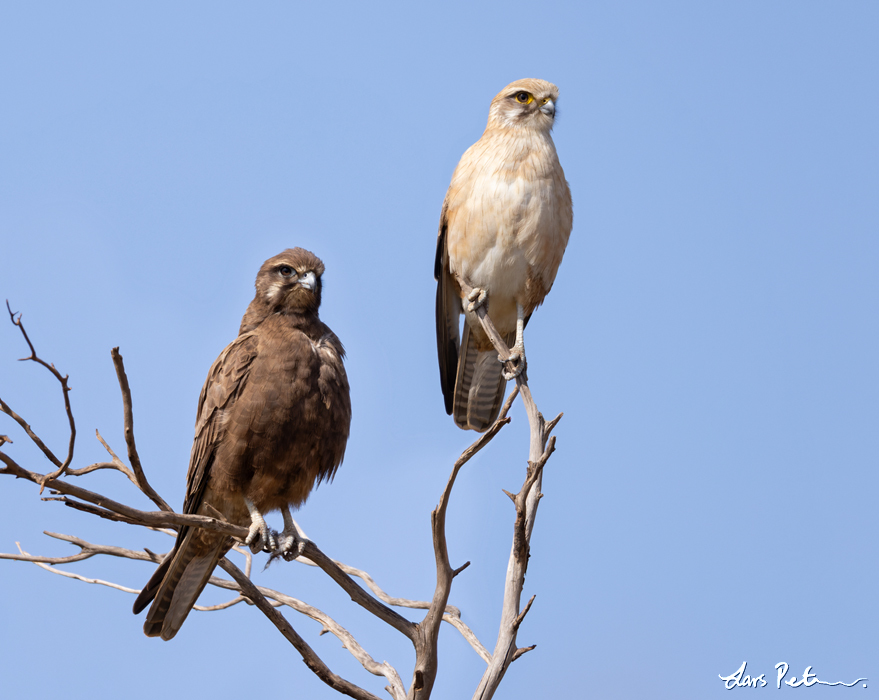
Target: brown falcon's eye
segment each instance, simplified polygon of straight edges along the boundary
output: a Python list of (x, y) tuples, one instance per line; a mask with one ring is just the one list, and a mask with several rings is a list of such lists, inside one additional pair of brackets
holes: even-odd
[(534, 98), (528, 93), (523, 91), (516, 94), (515, 97), (516, 101), (522, 104), (527, 104), (531, 102)]
[(280, 274), (285, 277), (290, 277), (293, 273), (293, 269), (289, 266), (284, 265), (278, 268)]

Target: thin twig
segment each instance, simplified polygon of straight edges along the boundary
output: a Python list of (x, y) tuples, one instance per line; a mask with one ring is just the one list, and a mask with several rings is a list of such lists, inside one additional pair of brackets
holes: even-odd
[(304, 663), (325, 683), (339, 692), (361, 700), (380, 700), (376, 696), (333, 673), (313, 650), (298, 634), (289, 623), (268, 601), (260, 591), (234, 564), (224, 557), (220, 561), (220, 566), (233, 577), (244, 595), (253, 602), (282, 634), (297, 650), (303, 658)]
[(23, 550), (18, 542), (16, 544), (22, 557), (32, 557), (24, 560), (31, 561), (41, 568), (55, 574), (81, 581), (86, 583), (102, 585), (125, 592), (132, 593), (138, 593), (138, 590), (129, 588), (110, 582), (99, 579), (93, 579), (89, 578), (63, 570), (54, 568), (54, 567), (40, 561), (38, 557), (33, 557)]
[(114, 365), (123, 400), (124, 433), (128, 452), (129, 462), (136, 478), (136, 483), (143, 492), (163, 511), (171, 512), (173, 510), (152, 487), (149, 483), (143, 470), (135, 442), (134, 431), (134, 423), (131, 392), (122, 357), (117, 346), (111, 350), (111, 355)]
[[(25, 430), (31, 439), (59, 469), (47, 476), (46, 480), (57, 477), (63, 474), (72, 461), (74, 452), (76, 433), (76, 428), (69, 397), (70, 388), (68, 384), (69, 375), (62, 376), (53, 365), (44, 361), (38, 356), (21, 320), (23, 314), (19, 313), (17, 319), (7, 299), (6, 303), (11, 322), (19, 328), (30, 350), (30, 355), (20, 361), (33, 361), (45, 367), (57, 379), (61, 386), (65, 410), (69, 424), (70, 432), (67, 456), (63, 462), (59, 461), (52, 451), (40, 440), (23, 419), (12, 411), (4, 401), (0, 400), (0, 408), (18, 422)], [(41, 486), (41, 492), (45, 485), (44, 482)]]

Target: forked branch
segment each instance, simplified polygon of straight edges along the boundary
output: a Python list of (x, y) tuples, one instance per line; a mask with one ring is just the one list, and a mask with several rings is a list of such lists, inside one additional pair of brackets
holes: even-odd
[[(297, 552), (302, 563), (318, 567), (347, 592), (353, 601), (410, 639), (417, 655), (408, 693), (397, 671), (387, 663), (376, 662), (349, 632), (322, 611), (278, 591), (256, 586), (250, 579), (251, 555), (246, 549), (234, 548), (245, 556), (244, 572), (224, 557), (220, 565), (233, 577), (234, 582), (214, 576), (209, 583), (238, 593), (235, 597), (219, 605), (195, 607), (202, 610), (220, 611), (245, 601), (252, 602), (299, 652), (307, 666), (327, 685), (351, 697), (373, 700), (376, 696), (334, 673), (292, 627), (277, 608), (284, 605), (321, 623), (323, 630), (336, 635), (367, 672), (386, 678), (386, 690), (394, 700), (427, 700), (431, 694), (438, 670), (438, 638), (442, 620), (454, 626), (488, 665), (474, 697), (491, 698), (512, 661), (534, 648), (516, 646), (516, 635), (534, 600), (534, 596), (520, 613), (521, 596), (544, 467), (556, 444), (549, 434), (562, 415), (546, 424), (535, 405), (523, 370), (495, 423), (466, 449), (456, 461), (431, 520), (436, 566), (436, 586), (430, 602), (391, 597), (378, 586), (369, 574), (331, 559), (312, 541), (303, 535), (297, 541)], [(531, 443), (524, 484), (516, 495), (510, 494), (516, 510), (498, 638), (491, 654), (462, 620), (460, 610), (448, 604), (453, 581), (470, 563), (452, 568), (445, 531), (448, 504), (460, 469), (510, 422), (508, 413), (516, 397), (521, 395), (529, 420)], [(69, 398), (68, 378), (38, 356), (20, 320), (9, 308), (11, 322), (19, 328), (30, 350), (29, 359), (47, 368), (60, 383), (70, 429), (68, 456), (60, 461), (23, 419), (0, 398), (0, 410), (13, 418), (56, 469), (46, 474), (26, 469), (0, 449), (0, 473), (28, 480), (51, 491), (43, 500), (63, 502), (68, 507), (109, 520), (155, 529), (164, 528), (169, 535), (182, 526), (205, 528), (243, 542), (249, 530), (218, 517), (175, 513), (148, 482), (136, 447), (131, 392), (121, 355), (116, 347), (111, 353), (123, 400), (123, 420), (129, 466), (124, 463), (101, 436), (95, 432), (111, 459), (74, 470), (71, 466), (76, 433)], [(19, 554), (0, 554), (0, 559), (27, 561), (64, 576), (133, 593), (139, 592), (109, 582), (63, 571), (54, 567), (102, 555), (157, 562), (162, 558), (148, 550), (140, 552), (112, 546), (91, 544), (73, 536), (45, 533), (78, 546), (81, 552), (67, 557), (32, 556), (19, 547)], [(61, 476), (78, 477), (104, 468), (119, 471), (157, 506), (159, 511), (143, 511), (78, 486)], [(478, 314), (501, 359), (509, 358), (509, 351), (482, 307)], [(389, 606), (428, 610), (421, 623), (412, 623)], [(363, 579), (370, 591), (353, 581), (352, 575)], [(0, 435), (0, 447), (12, 440)]]
[[(555, 448), (555, 438), (549, 441), (550, 433), (561, 418), (562, 413), (547, 424), (537, 408), (527, 382), (526, 367), (515, 379), (529, 420), (530, 436), (528, 464), (525, 481), (517, 494), (509, 494), (516, 508), (513, 530), (513, 539), (506, 575), (499, 633), (494, 652), (474, 696), (474, 700), (487, 700), (493, 696), (511, 663), (534, 646), (518, 649), (516, 642), (519, 627), (534, 600), (534, 596), (520, 614), (521, 597), (530, 554), (530, 542), (539, 502), (543, 495), (541, 491), (543, 468)], [(475, 310), (482, 326), (498, 352), (499, 360), (506, 361), (510, 356), (510, 351), (488, 314), (485, 303)], [(457, 278), (466, 299), (473, 289), (461, 279)]]

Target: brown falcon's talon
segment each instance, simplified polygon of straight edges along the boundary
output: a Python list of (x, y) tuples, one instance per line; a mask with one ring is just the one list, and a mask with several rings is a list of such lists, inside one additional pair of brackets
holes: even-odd
[(278, 553), (287, 561), (292, 561), (296, 559), (300, 556), (301, 552), (300, 540), (297, 533), (289, 532), (285, 529), (280, 535)]
[(257, 553), (261, 551), (272, 552), (278, 548), (277, 541), (274, 535), (263, 519), (263, 522), (253, 522), (250, 527), (248, 535), (245, 540), (245, 544), (250, 548), (253, 553)]

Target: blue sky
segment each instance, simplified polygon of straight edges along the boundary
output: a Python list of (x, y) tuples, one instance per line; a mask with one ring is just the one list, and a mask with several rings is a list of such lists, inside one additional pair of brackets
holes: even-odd
[[(497, 697), (698, 698), (774, 691), (774, 664), (787, 661), (794, 676), (810, 665), (822, 681), (872, 679), (867, 688), (783, 688), (786, 694), (872, 697), (879, 682), (877, 588), (879, 212), (879, 8), (872, 2), (745, 2), (679, 2), (366, 4), (214, 3), (6, 3), (0, 10), (0, 295), (21, 312), (41, 355), (70, 375), (79, 433), (76, 466), (104, 460), (95, 428), (122, 454), (121, 405), (108, 350), (120, 345), (131, 381), (140, 453), (153, 484), (176, 508), (181, 504), (197, 396), (211, 362), (235, 334), (261, 261), (290, 246), (312, 249), (325, 261), (323, 318), (347, 345), (354, 417), (346, 459), (333, 484), (319, 488), (298, 516), (307, 533), (331, 556), (368, 570), (392, 595), (427, 599), (434, 581), (429, 519), (455, 458), (474, 437), (457, 429), (443, 411), (435, 356), (433, 257), (440, 206), (458, 157), (483, 131), (491, 97), (515, 78), (538, 77), (558, 84), (561, 95), (554, 137), (574, 199), (574, 230), (554, 288), (526, 331), (531, 387), (544, 414), (565, 413), (545, 480), (524, 594), (538, 596), (518, 638), (537, 649), (514, 663)], [(0, 679), (8, 697), (128, 697), (238, 697), (245, 692), (335, 698), (255, 609), (195, 614), (170, 644), (144, 637), (129, 594), (62, 579), (27, 564), (4, 562), (2, 569)], [(517, 406), (511, 425), (463, 471), (449, 508), (451, 564), (473, 563), (456, 581), (451, 599), (487, 646), (494, 646), (513, 509), (503, 492), (520, 486), (528, 447), (525, 415)], [(0, 550), (65, 555), (73, 550), (40, 534), (49, 529), (98, 542), (165, 551), (167, 538), (41, 502), (33, 485), (0, 478)], [(255, 578), (318, 606), (345, 625), (377, 660), (389, 660), (408, 681), (413, 655), (407, 641), (375, 624), (314, 569), (282, 563)], [(0, 393), (59, 452), (67, 442), (57, 388), (38, 366), (14, 362), (26, 352), (15, 328), (0, 322)], [(484, 664), (450, 627), (442, 635), (437, 699), (470, 697)], [(380, 696), (383, 687), (314, 623), (290, 613), (291, 622), (336, 671)], [(69, 569), (139, 588), (152, 571), (143, 563), (92, 559)], [(149, 508), (121, 477), (102, 473), (84, 478), (85, 487)], [(749, 674), (767, 674), (767, 689), (725, 691), (720, 680), (747, 660)], [(36, 471), (46, 469), (14, 424), (3, 422), (11, 454)]]

